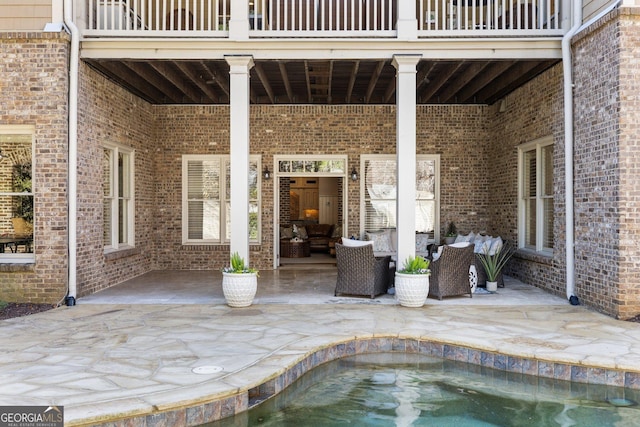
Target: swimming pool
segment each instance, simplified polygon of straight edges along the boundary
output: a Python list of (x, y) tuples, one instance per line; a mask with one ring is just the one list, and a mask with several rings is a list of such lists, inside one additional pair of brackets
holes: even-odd
[(377, 353), (345, 357), (319, 366), (308, 372), (281, 393), (245, 412), (207, 425), (216, 427), (305, 425), (322, 426), (364, 425), (371, 426), (528, 426), (635, 426), (640, 422), (640, 391), (621, 387), (579, 383), (497, 370), (491, 368), (419, 354), (395, 353)]

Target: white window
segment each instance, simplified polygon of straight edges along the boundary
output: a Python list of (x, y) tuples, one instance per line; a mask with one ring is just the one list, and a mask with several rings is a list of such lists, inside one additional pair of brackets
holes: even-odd
[(33, 250), (34, 201), (33, 174), (33, 128), (25, 126), (0, 126), (0, 263), (31, 263), (35, 260)]
[(110, 251), (134, 247), (134, 150), (114, 145), (105, 145), (103, 152), (103, 179), (104, 201), (103, 205), (104, 215), (103, 223), (104, 231), (104, 243), (105, 251)]
[[(228, 244), (230, 240), (231, 224), (230, 204), (231, 200), (230, 183), (230, 160), (228, 155), (184, 155), (182, 166), (183, 175), (182, 196), (182, 232), (184, 244)], [(250, 156), (249, 175), (249, 239), (251, 243), (260, 243), (260, 191), (260, 156)]]
[(541, 139), (519, 146), (519, 169), (518, 246), (540, 252), (552, 253), (553, 245), (554, 198), (553, 193), (553, 141), (551, 137)]
[[(363, 155), (361, 159), (361, 169), (363, 198), (363, 232), (396, 227), (396, 155)], [(439, 155), (418, 155), (416, 163), (416, 198), (415, 202), (416, 232), (429, 234), (429, 238), (435, 241), (439, 241)]]

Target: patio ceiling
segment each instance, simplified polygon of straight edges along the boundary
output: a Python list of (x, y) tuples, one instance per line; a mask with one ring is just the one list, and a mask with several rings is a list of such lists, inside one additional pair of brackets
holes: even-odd
[[(362, 60), (258, 60), (251, 70), (250, 95), (252, 104), (395, 104), (395, 69), (390, 60)], [(153, 104), (229, 104), (229, 67), (225, 60), (141, 60), (85, 59), (89, 64), (107, 77), (131, 92)], [(416, 94), (418, 104), (492, 104), (559, 61), (556, 59), (536, 60), (422, 60), (418, 65)]]

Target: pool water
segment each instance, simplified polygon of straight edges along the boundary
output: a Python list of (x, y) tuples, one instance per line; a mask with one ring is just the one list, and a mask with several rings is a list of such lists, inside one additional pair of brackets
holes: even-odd
[(349, 357), (328, 363), (312, 370), (283, 392), (244, 413), (207, 425), (219, 427), (262, 426), (475, 426), (581, 426), (640, 426), (640, 391), (618, 387), (582, 384), (512, 373), (416, 354), (384, 353)]

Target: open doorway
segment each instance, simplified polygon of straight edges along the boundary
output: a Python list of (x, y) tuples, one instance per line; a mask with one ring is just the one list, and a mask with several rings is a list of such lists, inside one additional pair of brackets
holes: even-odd
[(335, 244), (343, 235), (345, 218), (344, 211), (346, 204), (346, 159), (338, 159), (324, 160), (316, 158), (290, 160), (276, 160), (277, 179), (276, 196), (276, 215), (277, 221), (274, 238), (276, 243), (274, 247), (276, 267), (304, 267), (335, 266)]
[(312, 264), (316, 266), (323, 264), (335, 265), (335, 243), (342, 235), (342, 197), (343, 177), (296, 177), (280, 176), (280, 233), (279, 240), (280, 266), (288, 266), (306, 264)]

